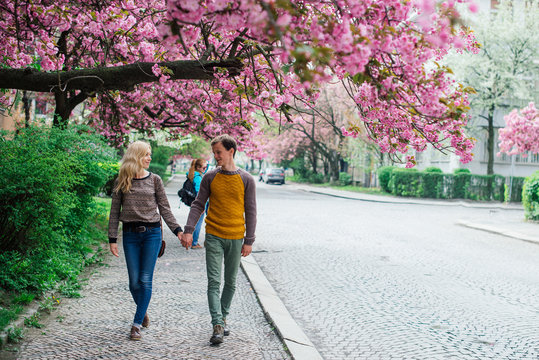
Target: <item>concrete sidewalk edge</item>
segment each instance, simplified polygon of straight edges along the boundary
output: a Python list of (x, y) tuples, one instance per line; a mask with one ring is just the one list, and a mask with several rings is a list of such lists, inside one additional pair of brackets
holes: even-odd
[(411, 205), (447, 206), (458, 206), (470, 208), (482, 208), (508, 210), (523, 210), (522, 206), (512, 204), (508, 205), (503, 203), (472, 203), (464, 201), (447, 201), (439, 200), (435, 201), (427, 199), (399, 198), (395, 197), (387, 197), (378, 195), (354, 193), (343, 190), (331, 189), (326, 190), (323, 188), (314, 187), (302, 184), (292, 184), (296, 189), (311, 193), (330, 196), (340, 198), (354, 200), (369, 202)]
[(493, 226), (484, 224), (474, 223), (464, 220), (460, 220), (455, 223), (458, 225), (474, 229), (488, 232), (505, 236), (537, 244), (539, 244), (539, 237), (535, 237), (524, 234), (514, 231), (507, 230)]
[(323, 359), (313, 344), (292, 317), (258, 265), (252, 254), (250, 257), (242, 258), (241, 265), (253, 288), (258, 297), (263, 310), (268, 320), (272, 322), (275, 327), (277, 332), (287, 347), (293, 359), (298, 360), (314, 360)]

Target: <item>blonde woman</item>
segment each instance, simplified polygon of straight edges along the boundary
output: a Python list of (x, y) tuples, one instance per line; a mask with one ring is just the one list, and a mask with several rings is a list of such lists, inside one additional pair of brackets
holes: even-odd
[[(200, 159), (194, 159), (192, 160), (189, 172), (185, 175), (193, 182), (196, 193), (198, 194), (203, 175), (207, 169), (207, 161), (199, 158)], [(193, 234), (192, 249), (198, 249), (203, 247), (199, 244), (198, 245), (198, 240), (204, 218), (204, 214), (203, 212), (195, 227)]]
[(108, 233), (111, 253), (115, 256), (119, 256), (117, 241), (119, 220), (123, 223), (123, 248), (126, 260), (129, 279), (129, 288), (136, 306), (136, 310), (130, 333), (130, 340), (141, 340), (141, 326), (148, 327), (149, 321), (147, 310), (151, 299), (153, 274), (156, 262), (161, 245), (161, 216), (172, 232), (180, 238), (182, 230), (171, 211), (162, 180), (159, 176), (147, 171), (151, 161), (151, 148), (149, 144), (141, 141), (137, 141), (129, 145), (123, 158), (118, 177), (113, 190)]

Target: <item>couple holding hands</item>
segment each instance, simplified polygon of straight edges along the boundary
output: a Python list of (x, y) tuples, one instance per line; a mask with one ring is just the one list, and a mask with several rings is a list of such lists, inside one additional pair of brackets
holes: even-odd
[[(129, 288), (136, 305), (136, 310), (130, 333), (131, 340), (141, 340), (140, 328), (149, 326), (148, 306), (151, 298), (153, 273), (161, 244), (161, 217), (179, 239), (182, 245), (187, 249), (192, 246), (193, 234), (209, 200), (206, 222), (205, 254), (208, 284), (207, 296), (213, 330), (210, 340), (211, 344), (220, 344), (229, 332), (226, 320), (235, 290), (237, 274), (242, 256), (248, 256), (252, 250), (252, 245), (255, 239), (256, 217), (256, 194), (255, 181), (249, 173), (235, 166), (234, 159), (238, 143), (229, 135), (222, 135), (213, 139), (211, 143), (212, 151), (218, 166), (207, 172), (202, 179), (196, 199), (192, 204), (184, 231), (178, 224), (170, 208), (162, 181), (160, 177), (147, 171), (151, 160), (151, 148), (149, 144), (139, 141), (130, 144), (123, 158), (119, 174), (112, 195), (112, 203), (109, 221), (109, 241), (111, 251), (115, 256), (119, 256), (117, 237), (119, 221), (123, 223), (123, 245), (129, 277)], [(222, 265), (224, 261), (224, 283), (222, 294), (220, 290)]]

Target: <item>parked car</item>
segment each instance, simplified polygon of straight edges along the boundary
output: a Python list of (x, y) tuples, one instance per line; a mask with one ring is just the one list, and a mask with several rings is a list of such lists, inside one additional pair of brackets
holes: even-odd
[(264, 172), (262, 176), (262, 181), (268, 183), (268, 184), (272, 182), (283, 184), (285, 183), (285, 176), (284, 169), (280, 168), (269, 168), (264, 170)]

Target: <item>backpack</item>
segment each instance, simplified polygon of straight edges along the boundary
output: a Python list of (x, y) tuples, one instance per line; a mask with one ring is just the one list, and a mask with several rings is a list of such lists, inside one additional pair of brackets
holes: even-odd
[(188, 206), (191, 206), (192, 203), (195, 199), (197, 194), (195, 190), (194, 183), (188, 178), (187, 178), (182, 187), (178, 192), (178, 196), (179, 196), (182, 202)]

